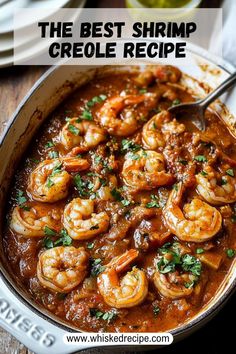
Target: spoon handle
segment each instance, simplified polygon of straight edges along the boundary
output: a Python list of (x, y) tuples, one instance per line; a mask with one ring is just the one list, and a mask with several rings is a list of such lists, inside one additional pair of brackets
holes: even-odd
[(202, 99), (200, 103), (203, 109), (207, 108), (207, 106), (217, 98), (222, 95), (225, 91), (236, 83), (236, 72), (233, 74), (228, 78), (219, 86), (213, 91), (205, 98), (203, 100)]

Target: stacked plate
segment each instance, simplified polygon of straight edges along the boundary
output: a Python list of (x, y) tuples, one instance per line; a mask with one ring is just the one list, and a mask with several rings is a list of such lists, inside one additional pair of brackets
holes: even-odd
[[(14, 14), (14, 10), (18, 8), (29, 8), (37, 10), (42, 9), (48, 9), (47, 14), (49, 16), (54, 14), (58, 9), (63, 8), (82, 8), (87, 0), (45, 0), (41, 1), (29, 0), (0, 0), (0, 67), (4, 67), (13, 65), (13, 58), (14, 36), (14, 23), (13, 18)], [(32, 34), (27, 34), (27, 38), (22, 37), (20, 43), (16, 43), (20, 46), (24, 46), (28, 42), (33, 42), (35, 38), (35, 33), (30, 33)], [(37, 53), (37, 46), (35, 46), (35, 56)], [(25, 58), (27, 58), (27, 53), (25, 53)], [(24, 50), (22, 53), (24, 59)], [(43, 17), (38, 19), (43, 20)], [(22, 23), (22, 28), (24, 25)]]

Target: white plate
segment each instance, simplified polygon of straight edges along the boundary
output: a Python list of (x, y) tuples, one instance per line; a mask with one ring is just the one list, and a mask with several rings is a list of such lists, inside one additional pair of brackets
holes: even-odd
[[(7, 51), (13, 50), (14, 46), (14, 32), (9, 32), (0, 34), (0, 57), (8, 53), (3, 53)], [(22, 36), (23, 37), (19, 40), (18, 38), (17, 45), (18, 46), (19, 46), (23, 45), (32, 40), (36, 38), (37, 36), (33, 32), (31, 33), (27, 33), (27, 35), (26, 37)], [(71, 4), (73, 0), (67, 0), (66, 8), (70, 8), (70, 2)]]
[[(48, 8), (48, 14), (49, 16), (55, 12), (58, 8), (65, 7), (65, 5), (70, 1), (68, 0), (43, 0), (39, 1), (29, 0), (13, 0), (0, 7), (0, 34), (12, 32), (14, 29), (13, 17), (14, 11), (15, 10), (19, 8), (29, 8), (37, 10), (37, 9), (42, 8)], [(39, 10), (38, 16), (38, 20), (41, 20), (43, 18)], [(20, 27), (23, 27), (30, 24), (30, 23), (25, 24), (25, 23)]]
[[(2, 52), (0, 50), (0, 68), (3, 67), (12, 66), (13, 64), (13, 50), (11, 47), (9, 50)], [(38, 45), (40, 44), (34, 42), (34, 37), (32, 34), (32, 46), (30, 52), (31, 57), (33, 52), (33, 55), (35, 55), (43, 50), (46, 44), (42, 42), (42, 45)], [(68, 8), (80, 8), (84, 7), (86, 0), (72, 0), (71, 6)], [(24, 51), (19, 59), (23, 60), (28, 59), (29, 55), (28, 51)], [(22, 45), (29, 41), (25, 40), (27, 39), (22, 38)], [(74, 18), (71, 19), (74, 20)], [(28, 40), (28, 35), (27, 38)]]

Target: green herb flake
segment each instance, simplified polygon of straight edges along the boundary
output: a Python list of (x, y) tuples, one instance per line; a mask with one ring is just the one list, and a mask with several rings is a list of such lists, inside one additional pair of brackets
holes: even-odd
[(96, 317), (97, 319), (101, 319), (108, 322), (109, 323), (117, 317), (117, 314), (115, 310), (112, 310), (107, 312), (103, 312), (95, 308), (90, 308), (89, 311), (91, 317)]
[(232, 177), (234, 177), (234, 170), (232, 169), (228, 169), (227, 171), (226, 169), (226, 174)]
[(197, 248), (196, 250), (196, 254), (201, 254), (205, 252), (203, 248)]
[(81, 119), (86, 120), (92, 121), (93, 119), (93, 117), (91, 111), (87, 109), (84, 109), (81, 115), (80, 116)]
[(107, 96), (103, 94), (101, 94), (101, 95), (93, 97), (92, 99), (87, 102), (86, 106), (89, 107), (93, 107), (96, 103), (100, 103), (107, 99)]
[(123, 205), (124, 206), (128, 206), (132, 203), (128, 200), (126, 199), (122, 199), (124, 200), (121, 200), (121, 202)]
[(89, 249), (93, 249), (94, 247), (94, 242), (91, 242), (87, 244), (87, 248)]
[(52, 141), (48, 141), (45, 145), (45, 148), (49, 148), (54, 147), (54, 143)]
[(135, 152), (141, 149), (141, 146), (140, 145), (135, 143), (131, 140), (127, 139), (123, 139), (121, 142), (121, 151), (124, 152), (131, 151)]
[(175, 106), (180, 104), (182, 102), (178, 99), (176, 99), (172, 101), (172, 106)]
[(50, 175), (47, 180), (46, 187), (50, 188), (55, 184), (50, 177)]
[(228, 258), (233, 258), (235, 256), (236, 252), (234, 249), (227, 249), (226, 252)]
[(48, 155), (49, 157), (49, 158), (53, 159), (58, 158), (59, 155), (57, 151), (49, 151)]
[(102, 162), (102, 157), (98, 155), (94, 154), (94, 163), (97, 165)]
[(54, 247), (53, 241), (52, 241), (51, 237), (48, 236), (44, 238), (43, 241), (43, 245), (46, 249), (50, 249)]
[(62, 229), (60, 232), (60, 237), (54, 242), (54, 246), (62, 245), (65, 246), (70, 246), (72, 243), (72, 238), (70, 237), (65, 229)]
[(157, 196), (152, 194), (151, 197), (151, 201), (147, 203), (146, 203), (145, 207), (148, 208), (160, 208), (160, 207), (159, 203), (158, 198)]
[(143, 88), (139, 90), (140, 95), (141, 94), (143, 94), (147, 93), (147, 89)]
[(200, 260), (199, 260), (193, 256), (188, 254), (185, 254), (182, 258), (182, 266), (183, 270), (187, 271), (191, 273), (196, 276), (200, 276), (202, 268), (202, 266)]
[(207, 162), (207, 158), (203, 155), (198, 155), (194, 157), (194, 161), (195, 160), (198, 162)]
[(75, 126), (71, 124), (68, 125), (68, 130), (74, 135), (78, 136), (80, 134), (80, 130)]
[(80, 197), (88, 197), (89, 194), (88, 193), (86, 190), (87, 185), (85, 181), (81, 178), (80, 174), (76, 174), (73, 179), (74, 180), (74, 184), (78, 192)]
[(208, 174), (206, 171), (202, 170), (201, 173), (203, 176), (207, 176)]
[(114, 187), (111, 191), (111, 194), (115, 200), (119, 201), (123, 201), (121, 200), (123, 199), (121, 194), (119, 190), (115, 188)]
[(17, 190), (16, 201), (18, 205), (20, 205), (24, 204), (27, 200), (25, 196), (24, 197), (24, 192), (21, 190)]
[(44, 229), (44, 234), (47, 236), (55, 236), (56, 235), (56, 231), (52, 229), (47, 226), (45, 226)]
[(185, 282), (184, 285), (186, 288), (192, 288), (194, 286), (195, 282), (193, 281), (189, 282)]
[(20, 205), (19, 207), (24, 210), (27, 211), (29, 211), (31, 208), (29, 206), (25, 205)]
[(227, 181), (225, 177), (222, 177), (221, 181), (221, 185), (226, 185), (227, 183)]
[(153, 308), (153, 312), (155, 316), (158, 316), (160, 312), (160, 307), (156, 305), (154, 305)]
[(93, 259), (91, 263), (91, 276), (94, 277), (98, 276), (99, 274), (105, 270), (105, 266), (102, 265), (102, 260), (99, 258), (95, 259)]

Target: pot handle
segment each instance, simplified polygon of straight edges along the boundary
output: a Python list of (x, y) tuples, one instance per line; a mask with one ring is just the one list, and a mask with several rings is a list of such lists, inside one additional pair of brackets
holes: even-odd
[(90, 346), (81, 346), (78, 344), (74, 344), (66, 345), (63, 341), (64, 334), (69, 333), (42, 317), (35, 311), (26, 306), (14, 293), (3, 280), (3, 275), (0, 273), (0, 326), (7, 331), (26, 346), (26, 347), (38, 354), (71, 354), (88, 348)]

